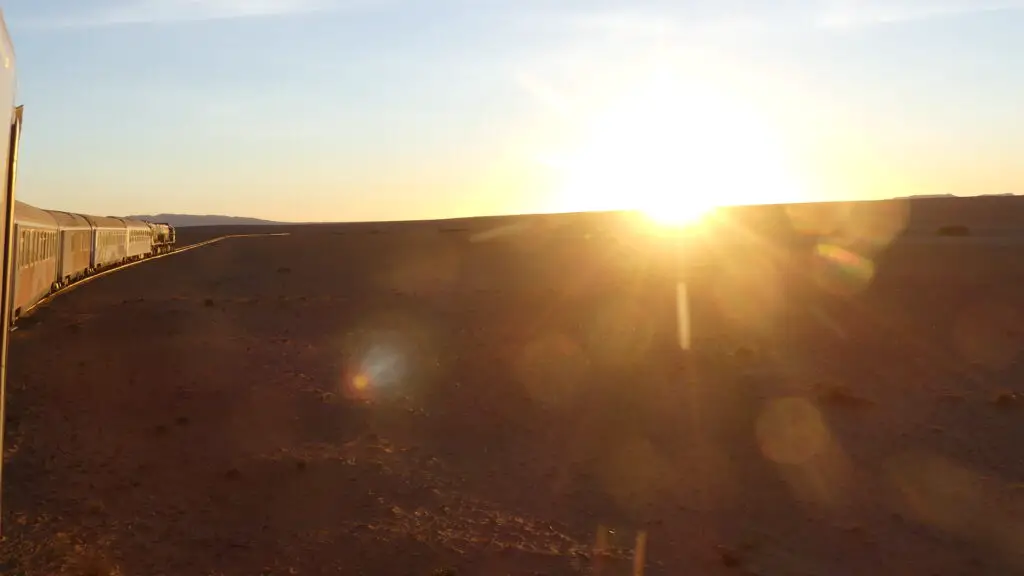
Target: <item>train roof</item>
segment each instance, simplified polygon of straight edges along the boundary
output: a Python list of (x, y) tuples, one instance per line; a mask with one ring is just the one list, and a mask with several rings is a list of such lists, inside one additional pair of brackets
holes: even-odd
[(60, 211), (44, 210), (53, 217), (61, 229), (76, 230), (90, 230), (91, 226), (88, 220), (83, 215)]
[(20, 225), (29, 225), (50, 228), (57, 228), (57, 222), (53, 216), (46, 211), (27, 204), (20, 201), (16, 201), (15, 206), (15, 222)]
[(81, 215), (86, 219), (96, 228), (113, 229), (118, 229), (125, 230), (127, 227), (124, 221), (120, 219), (111, 217), (96, 216), (90, 215)]
[(126, 226), (131, 229), (140, 229), (149, 230), (150, 228), (147, 222), (139, 220), (123, 218), (116, 218), (125, 223)]

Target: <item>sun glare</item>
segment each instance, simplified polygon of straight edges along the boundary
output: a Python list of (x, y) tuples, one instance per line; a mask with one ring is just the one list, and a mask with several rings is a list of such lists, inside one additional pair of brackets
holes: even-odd
[(751, 107), (708, 84), (692, 83), (663, 75), (630, 91), (613, 106), (594, 117), (574, 150), (555, 165), (563, 175), (558, 203), (571, 210), (638, 209), (652, 221), (661, 225), (677, 226), (694, 225), (717, 206), (795, 201), (803, 196), (787, 164), (782, 144)]

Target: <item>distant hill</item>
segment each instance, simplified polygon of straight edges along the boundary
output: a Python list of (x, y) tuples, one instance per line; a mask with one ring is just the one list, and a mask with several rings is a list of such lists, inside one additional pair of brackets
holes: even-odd
[(162, 214), (155, 215), (132, 215), (125, 218), (167, 223), (175, 227), (215, 226), (234, 225), (280, 225), (285, 223), (252, 218), (215, 215)]
[(939, 198), (968, 198), (972, 197), (976, 198), (981, 197), (992, 197), (996, 196), (998, 197), (1017, 196), (1013, 193), (993, 193), (991, 194), (985, 194), (970, 196), (961, 196), (953, 194), (936, 194), (932, 195), (926, 194), (895, 197), (895, 199), (916, 199)]

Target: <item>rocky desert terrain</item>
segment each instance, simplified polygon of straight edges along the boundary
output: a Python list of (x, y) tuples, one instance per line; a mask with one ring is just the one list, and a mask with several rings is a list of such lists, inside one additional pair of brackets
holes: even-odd
[[(119, 271), (64, 293), (20, 322), (11, 344), (1, 550), (4, 573), (32, 575), (532, 575), (536, 574), (961, 575), (1024, 573), (1024, 458), (1018, 444), (1024, 430), (1024, 291), (1024, 245), (1011, 238), (923, 241), (900, 237), (908, 222), (886, 210), (839, 217), (847, 231), (807, 230), (799, 237), (741, 224), (691, 245), (684, 239), (632, 232), (610, 217), (525, 217), (498, 221), (280, 226), (283, 236), (231, 238)], [(678, 345), (678, 283), (685, 282), (692, 341), (686, 352)], [(181, 229), (184, 244), (252, 229)], [(815, 212), (803, 220), (821, 228), (824, 216)]]

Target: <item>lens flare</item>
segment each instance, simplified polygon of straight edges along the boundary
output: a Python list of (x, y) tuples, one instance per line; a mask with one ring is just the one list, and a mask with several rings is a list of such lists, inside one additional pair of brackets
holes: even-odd
[(861, 291), (873, 280), (875, 273), (875, 266), (873, 261), (853, 251), (835, 244), (823, 243), (818, 245), (815, 251), (815, 278), (821, 287), (839, 294), (851, 294)]

